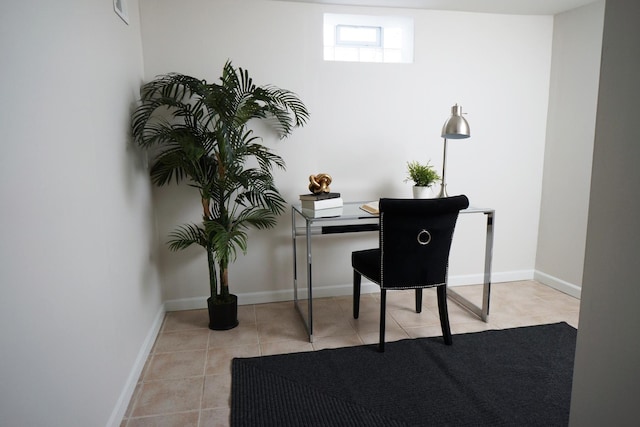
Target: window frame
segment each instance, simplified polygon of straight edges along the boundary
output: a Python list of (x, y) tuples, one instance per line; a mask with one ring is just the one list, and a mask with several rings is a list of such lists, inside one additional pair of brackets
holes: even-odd
[[(383, 15), (363, 15), (324, 13), (323, 28), (323, 60), (330, 62), (392, 63), (413, 63), (414, 29), (414, 21), (412, 17)], [(349, 40), (340, 36), (339, 28), (364, 29), (376, 29), (376, 43), (368, 41)]]

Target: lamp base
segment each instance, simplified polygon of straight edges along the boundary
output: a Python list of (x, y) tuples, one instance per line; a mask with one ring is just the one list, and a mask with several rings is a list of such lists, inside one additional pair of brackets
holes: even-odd
[(442, 184), (441, 187), (440, 191), (437, 197), (438, 198), (444, 198), (449, 197), (446, 190), (446, 184)]

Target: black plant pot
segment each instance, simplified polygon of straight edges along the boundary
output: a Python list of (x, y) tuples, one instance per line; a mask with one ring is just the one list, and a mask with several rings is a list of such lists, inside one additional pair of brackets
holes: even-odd
[(230, 295), (230, 301), (223, 301), (215, 300), (210, 297), (207, 299), (209, 316), (209, 328), (213, 330), (226, 330), (234, 328), (239, 324), (237, 316), (237, 295)]

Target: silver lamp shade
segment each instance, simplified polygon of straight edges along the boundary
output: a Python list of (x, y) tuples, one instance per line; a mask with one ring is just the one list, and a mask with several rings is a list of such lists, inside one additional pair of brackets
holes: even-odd
[(462, 107), (455, 104), (451, 109), (451, 115), (443, 125), (441, 136), (444, 138), (444, 147), (443, 164), (441, 190), (438, 197), (448, 197), (446, 190), (446, 168), (447, 146), (447, 139), (464, 139), (470, 137), (470, 128), (468, 123), (464, 117), (462, 117)]
[(462, 117), (462, 107), (455, 104), (451, 109), (451, 115), (443, 125), (441, 136), (446, 139), (464, 139), (470, 137), (470, 128), (468, 123), (464, 117)]

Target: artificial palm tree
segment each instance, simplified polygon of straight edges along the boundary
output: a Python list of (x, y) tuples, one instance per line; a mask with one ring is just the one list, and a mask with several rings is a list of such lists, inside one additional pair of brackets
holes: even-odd
[[(237, 307), (237, 298), (229, 292), (228, 266), (236, 259), (238, 250), (246, 253), (248, 227), (263, 229), (275, 226), (278, 214), (284, 212), (285, 202), (275, 185), (272, 172), (275, 167), (284, 169), (285, 161), (260, 143), (260, 139), (247, 125), (251, 119), (261, 119), (270, 124), (281, 138), (288, 136), (294, 128), (305, 124), (309, 117), (308, 111), (297, 95), (290, 91), (270, 85), (256, 87), (246, 70), (234, 68), (230, 61), (224, 65), (220, 83), (208, 83), (204, 80), (177, 73), (162, 75), (142, 86), (140, 104), (134, 112), (132, 122), (134, 140), (142, 147), (153, 150), (154, 156), (151, 168), (152, 183), (161, 186), (186, 181), (199, 191), (203, 213), (203, 222), (182, 225), (170, 234), (169, 249), (178, 250), (197, 244), (206, 250), (209, 269), (210, 294), (209, 303), (210, 318), (217, 306), (230, 303)], [(225, 329), (237, 325), (237, 315), (231, 324), (216, 326), (212, 319), (209, 326), (215, 329)]]

